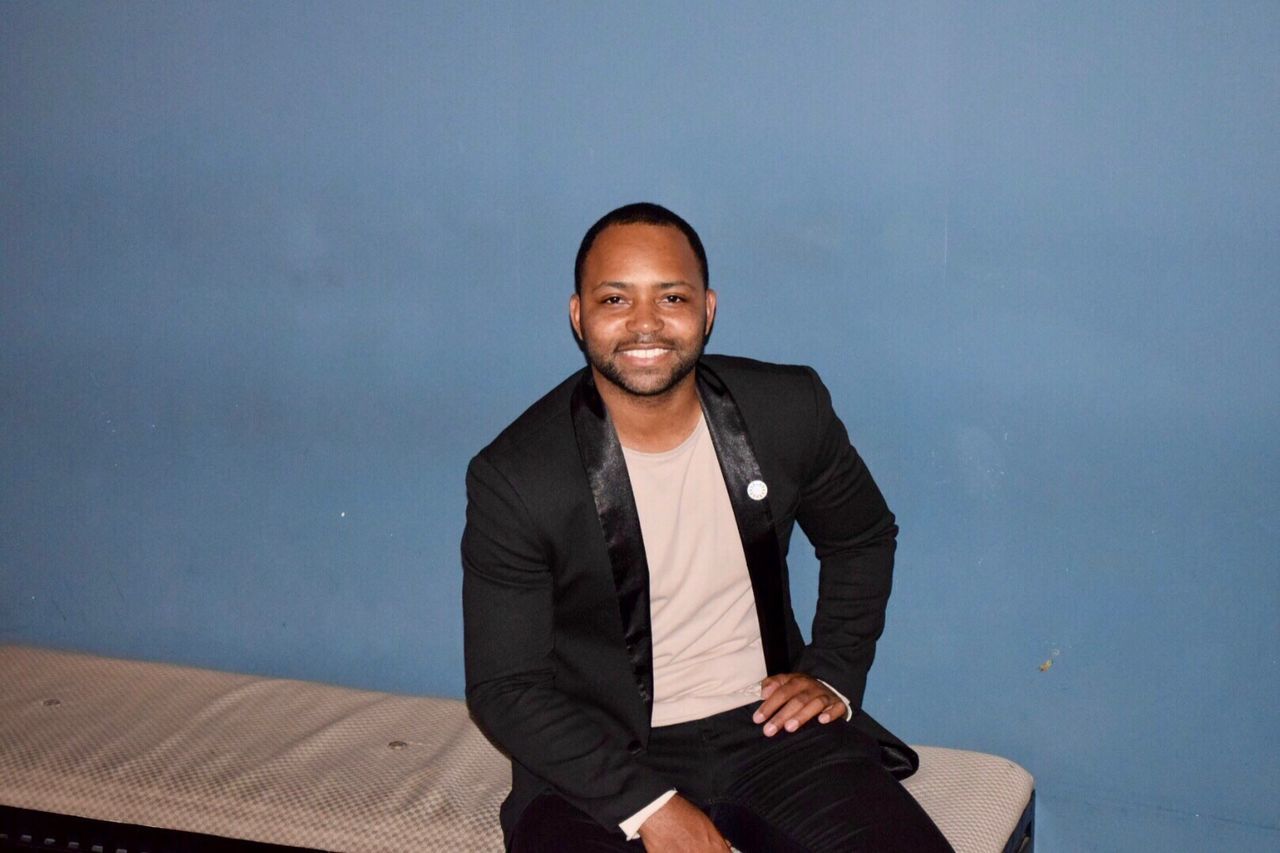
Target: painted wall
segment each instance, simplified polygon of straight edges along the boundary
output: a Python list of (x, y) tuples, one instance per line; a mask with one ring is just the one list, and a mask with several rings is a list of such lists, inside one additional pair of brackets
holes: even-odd
[[(5, 3), (0, 13), (0, 639), (404, 691), (461, 694), (458, 544), (467, 458), (547, 387), (580, 364), (564, 315), (576, 242), (593, 218), (618, 203), (647, 198), (674, 206), (702, 230), (722, 306), (713, 349), (818, 366), (903, 525), (896, 592), (867, 704), (910, 740), (1002, 752), (1037, 774), (1043, 850), (1261, 850), (1280, 846), (1278, 558), (1280, 382), (1280, 7), (1274, 3), (734, 4), (729, 5), (177, 3)], [(812, 602), (813, 560), (794, 556), (800, 599)]]

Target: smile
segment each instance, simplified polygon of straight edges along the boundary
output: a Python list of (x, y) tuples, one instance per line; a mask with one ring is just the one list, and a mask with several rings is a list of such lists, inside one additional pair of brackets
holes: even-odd
[(634, 349), (621, 351), (620, 355), (630, 358), (644, 360), (657, 358), (671, 351), (669, 348), (656, 347), (654, 348)]

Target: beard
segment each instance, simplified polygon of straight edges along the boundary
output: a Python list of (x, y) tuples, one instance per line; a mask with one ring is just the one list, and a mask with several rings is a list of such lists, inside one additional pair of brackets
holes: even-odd
[(605, 352), (600, 351), (589, 341), (584, 342), (584, 352), (589, 364), (611, 383), (630, 394), (642, 397), (656, 397), (667, 393), (692, 372), (704, 350), (706, 340), (703, 336), (692, 346), (683, 348), (675, 341), (639, 339), (627, 343), (628, 346), (654, 345), (670, 348), (674, 356), (668, 363), (660, 367), (640, 368), (624, 368), (616, 349)]

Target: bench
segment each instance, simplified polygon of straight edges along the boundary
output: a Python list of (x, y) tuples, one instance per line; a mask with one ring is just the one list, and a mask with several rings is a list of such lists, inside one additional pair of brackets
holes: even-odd
[[(497, 812), (509, 786), (509, 764), (476, 729), (460, 700), (394, 695), (319, 684), (9, 645), (0, 646), (0, 848), (89, 853), (157, 853), (169, 851), (309, 849), (369, 853), (412, 851), (502, 851)], [(1012, 761), (983, 753), (923, 746), (920, 771), (904, 783), (960, 853), (1027, 853), (1031, 848), (1035, 794), (1031, 775)]]

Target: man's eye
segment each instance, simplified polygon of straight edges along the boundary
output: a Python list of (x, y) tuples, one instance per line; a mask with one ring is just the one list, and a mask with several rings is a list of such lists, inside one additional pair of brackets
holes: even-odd
[(616, 295), (612, 295), (604, 298), (602, 301), (603, 304), (615, 305), (623, 303), (622, 297)]
[(680, 303), (686, 301), (685, 297), (675, 294), (668, 294), (663, 297), (665, 302), (672, 303)]

